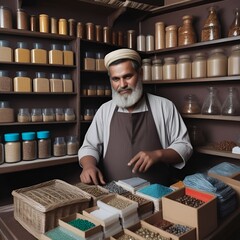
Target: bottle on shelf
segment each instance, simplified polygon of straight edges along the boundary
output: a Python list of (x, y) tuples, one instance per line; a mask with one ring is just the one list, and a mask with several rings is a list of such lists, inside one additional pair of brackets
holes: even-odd
[(240, 115), (240, 109), (239, 98), (237, 89), (233, 87), (229, 87), (228, 91), (228, 95), (225, 100), (222, 106), (222, 115), (229, 115), (236, 116)]
[(217, 88), (213, 87), (209, 87), (209, 92), (208, 96), (204, 102), (202, 106), (201, 113), (207, 115), (220, 115), (221, 113), (221, 103), (218, 97), (217, 92)]
[(184, 100), (184, 104), (181, 112), (184, 114), (199, 114), (201, 111), (201, 109), (197, 98), (196, 95), (192, 94), (187, 94), (189, 95), (185, 96)]
[(43, 33), (49, 33), (49, 16), (46, 14), (40, 14), (39, 17), (39, 31)]
[(64, 117), (65, 121), (74, 121), (76, 118), (73, 108), (66, 108), (64, 113), (65, 117), (65, 119)]
[(34, 122), (42, 122), (43, 120), (42, 112), (41, 108), (33, 108), (31, 112), (31, 121)]
[(51, 17), (50, 22), (50, 32), (53, 34), (58, 34), (58, 23), (56, 18), (55, 17)]
[(221, 36), (221, 27), (218, 19), (217, 12), (215, 7), (210, 7), (209, 10), (208, 16), (205, 22), (201, 32), (201, 41), (206, 41), (219, 39)]
[(31, 120), (31, 116), (28, 108), (19, 108), (17, 118), (18, 122), (24, 123), (32, 121)]
[(229, 57), (228, 58), (228, 74), (229, 76), (236, 75), (240, 75), (240, 66), (239, 68), (240, 64), (240, 44), (238, 45), (232, 46), (231, 51), (231, 53)]
[(72, 19), (68, 19), (68, 32), (69, 36), (71, 36), (75, 37), (76, 35), (76, 20), (71, 18)]
[(72, 50), (70, 45), (65, 45), (67, 44), (63, 45), (63, 64), (66, 65), (74, 65), (74, 54)]
[(30, 49), (29, 51), (27, 42), (17, 42), (17, 48), (15, 50), (15, 62), (24, 63), (30, 63)]
[(69, 136), (67, 139), (67, 155), (74, 155), (78, 153), (79, 147), (79, 143), (77, 137), (78, 136)]
[(35, 132), (24, 132), (20, 135), (22, 135), (22, 160), (29, 161), (29, 160), (33, 160), (37, 158), (37, 143), (35, 137)]
[(65, 121), (64, 109), (62, 108), (56, 108), (55, 111), (55, 116), (56, 114), (55, 118), (56, 116), (56, 121)]
[(146, 49), (146, 39), (145, 35), (141, 35), (143, 34), (137, 36), (137, 50), (140, 51), (145, 51)]
[(50, 84), (50, 92), (63, 92), (63, 81), (64, 80), (60, 79), (60, 74), (56, 73), (51, 73), (50, 76), (50, 80), (49, 78)]
[(31, 51), (31, 62), (34, 63), (43, 64), (47, 64), (48, 61), (47, 56), (47, 50), (43, 49), (43, 45), (40, 43), (34, 43), (33, 45), (33, 49)]
[(86, 38), (87, 40), (91, 40), (94, 41), (95, 39), (95, 33), (94, 24), (90, 22), (89, 22), (85, 24), (86, 28)]
[(31, 78), (26, 75), (28, 75), (27, 72), (23, 71), (17, 71), (16, 73), (16, 77), (14, 77), (14, 82), (13, 80), (14, 86), (14, 92), (32, 92), (32, 80)]
[(51, 145), (50, 132), (48, 131), (39, 131), (37, 132), (38, 150), (38, 157), (39, 159), (50, 158), (51, 156)]
[(58, 34), (63, 35), (68, 35), (68, 29), (67, 20), (63, 18), (60, 18), (58, 21)]
[(51, 44), (51, 50), (49, 52), (49, 64), (56, 64), (63, 65), (63, 52), (60, 45), (58, 44)]
[(73, 92), (73, 82), (71, 78), (71, 75), (69, 74), (62, 74), (62, 80), (63, 88), (63, 92)]
[(13, 27), (13, 21), (12, 12), (10, 8), (4, 6), (0, 6), (0, 28), (12, 29)]
[(149, 34), (146, 36), (146, 50), (147, 52), (152, 51), (154, 51), (154, 46), (155, 48), (154, 43), (154, 36)]
[(17, 9), (17, 29), (24, 30), (29, 30), (29, 17), (27, 13), (24, 9), (19, 9), (21, 8)]
[(131, 49), (136, 49), (136, 34), (135, 30), (128, 30), (127, 33), (127, 47)]
[(190, 55), (184, 54), (185, 55), (181, 55), (180, 54), (179, 59), (177, 63), (176, 68), (177, 79), (191, 79), (192, 74), (191, 71), (191, 60)]
[(143, 77), (143, 81), (151, 81), (152, 79), (152, 60), (148, 58), (144, 59), (142, 59), (142, 65)]
[(53, 155), (57, 157), (64, 156), (65, 156), (67, 152), (66, 143), (64, 137), (56, 137), (54, 142), (53, 149)]
[(155, 25), (155, 50), (162, 49), (166, 48), (165, 47), (165, 26), (164, 22), (156, 22)]
[(3, 123), (14, 122), (14, 109), (10, 107), (10, 103), (7, 101), (0, 101), (0, 123)]
[(5, 70), (0, 70), (0, 92), (11, 92), (12, 90), (12, 78), (9, 77), (9, 71)]
[(0, 40), (0, 62), (13, 62), (13, 50), (10, 46), (10, 45), (9, 41), (4, 40)]
[(207, 74), (207, 64), (206, 57), (205, 53), (199, 52), (194, 55), (194, 58), (192, 62), (192, 78), (206, 78)]
[(53, 108), (44, 108), (43, 110), (42, 108), (43, 122), (52, 122), (56, 120), (54, 110)]
[(178, 40), (177, 25), (170, 25), (165, 28), (166, 32), (165, 43), (166, 48), (177, 47), (178, 45)]
[(46, 73), (42, 72), (36, 72), (36, 76), (33, 80), (33, 92), (50, 92), (50, 85), (49, 80), (50, 79), (46, 78)]
[(160, 59), (153, 59), (152, 62), (152, 68), (151, 66), (152, 72), (152, 80), (162, 80), (163, 78), (163, 71), (162, 60)]
[(8, 163), (12, 163), (19, 162), (21, 159), (21, 148), (20, 137), (19, 133), (6, 133), (8, 134), (4, 134), (4, 138), (5, 142), (4, 148), (5, 162)]
[(236, 8), (235, 11), (234, 19), (231, 25), (230, 26), (228, 34), (228, 37), (239, 36), (240, 34), (240, 9), (238, 8)]
[(173, 57), (166, 57), (168, 58), (164, 58), (163, 73), (163, 80), (175, 80), (176, 78), (176, 65), (175, 58)]

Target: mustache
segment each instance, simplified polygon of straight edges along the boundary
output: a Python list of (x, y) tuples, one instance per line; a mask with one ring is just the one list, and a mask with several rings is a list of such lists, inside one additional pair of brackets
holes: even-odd
[(122, 92), (120, 91), (130, 90), (134, 90), (134, 88), (130, 87), (119, 87), (117, 90), (118, 93)]

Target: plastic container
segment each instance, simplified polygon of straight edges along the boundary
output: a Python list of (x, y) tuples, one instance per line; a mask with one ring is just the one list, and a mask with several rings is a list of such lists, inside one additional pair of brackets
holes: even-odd
[(0, 123), (13, 122), (14, 122), (14, 109), (9, 107), (11, 106), (10, 105), (8, 101), (0, 101)]
[(4, 134), (4, 138), (5, 142), (4, 148), (5, 162), (8, 163), (13, 163), (17, 162), (21, 160), (21, 148), (20, 137), (19, 133), (7, 133), (9, 134)]
[(54, 142), (53, 149), (53, 155), (57, 157), (64, 156), (65, 156), (67, 152), (66, 143), (64, 137), (56, 137)]
[(37, 134), (38, 151), (38, 158), (42, 159), (45, 158), (50, 158), (51, 156), (51, 145), (50, 132), (48, 131), (38, 131)]
[(190, 55), (180, 55), (177, 64), (176, 68), (177, 72), (177, 79), (191, 79), (192, 74), (191, 71), (191, 60)]
[(143, 77), (143, 81), (151, 81), (152, 79), (152, 60), (150, 59), (143, 59), (142, 62)]
[(14, 85), (13, 90), (14, 88), (14, 92), (32, 92), (32, 79), (27, 76), (27, 72), (23, 71), (17, 71), (16, 73), (16, 77), (14, 77), (14, 82), (13, 80)]
[(17, 118), (18, 122), (24, 123), (32, 121), (31, 120), (31, 116), (28, 108), (19, 108)]
[(43, 45), (40, 43), (34, 43), (33, 45), (33, 49), (31, 51), (31, 61), (32, 63), (47, 64), (48, 61), (47, 56), (47, 50), (43, 49)]
[(9, 77), (9, 72), (5, 70), (0, 70), (0, 92), (11, 92), (12, 90), (12, 78)]
[(22, 135), (22, 160), (27, 160), (25, 161), (33, 160), (37, 158), (37, 143), (35, 139), (36, 134), (34, 133), (36, 132), (23, 132)]
[(196, 53), (192, 62), (192, 78), (206, 78), (207, 74), (207, 66), (206, 55), (204, 53), (200, 52), (198, 53)]
[(15, 62), (24, 63), (30, 63), (31, 59), (30, 54), (30, 50), (28, 48), (28, 44), (25, 42), (17, 42), (17, 48), (15, 50)]
[(8, 47), (10, 46), (9, 42), (4, 40), (0, 40), (0, 61), (3, 62), (13, 62), (13, 52), (12, 48)]
[(232, 47), (230, 56), (228, 58), (228, 74), (229, 76), (236, 75), (240, 75), (240, 45), (236, 45)]
[(175, 80), (176, 78), (176, 65), (175, 58), (171, 57), (166, 57), (168, 58), (164, 58), (163, 73), (163, 80)]
[(79, 143), (77, 137), (78, 136), (69, 136), (67, 139), (67, 155), (74, 155), (78, 153), (79, 147)]
[(46, 74), (43, 72), (36, 72), (36, 76), (33, 80), (33, 92), (50, 92), (50, 83), (48, 78), (46, 78)]

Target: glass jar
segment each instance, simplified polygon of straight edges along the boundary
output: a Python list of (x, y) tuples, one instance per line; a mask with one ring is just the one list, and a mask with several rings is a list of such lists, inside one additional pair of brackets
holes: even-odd
[(32, 121), (31, 120), (31, 116), (28, 108), (21, 108), (18, 110), (18, 114), (17, 116), (18, 122), (22, 122), (23, 123)]
[(0, 28), (3, 28), (12, 29), (13, 26), (12, 21), (12, 13), (10, 9), (10, 8), (4, 6), (0, 6)]
[(75, 114), (73, 108), (66, 108), (64, 113), (65, 115), (65, 121), (74, 121), (75, 119)]
[(182, 17), (183, 23), (183, 25), (179, 27), (178, 32), (178, 44), (179, 46), (192, 44), (195, 43), (196, 43), (196, 35), (193, 27), (192, 20), (193, 22), (193, 17), (190, 15), (186, 15)]
[(101, 25), (95, 25), (96, 41), (98, 42), (102, 42), (103, 40), (103, 29)]
[(183, 114), (198, 114), (202, 111), (201, 110), (197, 97), (193, 94), (190, 94), (186, 96), (184, 100), (185, 101), (184, 104), (182, 111)]
[(50, 122), (55, 121), (55, 116), (53, 108), (45, 108), (42, 110), (43, 118), (43, 122)]
[(68, 27), (67, 20), (63, 18), (60, 18), (58, 22), (58, 34), (63, 35), (67, 35), (68, 33)]
[(90, 22), (86, 23), (86, 39), (89, 40), (95, 40), (95, 31), (94, 24)]
[(23, 132), (22, 135), (22, 160), (33, 160), (37, 158), (37, 143), (35, 139), (35, 132)]
[(164, 58), (163, 73), (163, 80), (175, 80), (176, 78), (176, 67), (175, 58), (173, 57), (166, 57), (168, 58)]
[(69, 136), (67, 139), (67, 155), (74, 155), (78, 153), (79, 147), (79, 143), (77, 137), (78, 136)]
[(66, 143), (64, 137), (56, 137), (54, 142), (53, 149), (53, 155), (57, 157), (64, 156), (65, 156), (67, 152)]
[(191, 77), (191, 62), (190, 55), (180, 55), (178, 60), (176, 69), (177, 71), (177, 79), (190, 79)]
[(0, 92), (8, 92), (12, 91), (12, 78), (9, 77), (9, 71), (4, 70), (0, 70)]
[(228, 95), (225, 100), (222, 106), (222, 115), (227, 115), (238, 116), (240, 112), (239, 96), (238, 95), (237, 89), (233, 87), (229, 87), (228, 91)]
[(235, 14), (234, 19), (229, 29), (228, 36), (229, 37), (235, 36), (239, 36), (240, 34), (240, 9), (238, 8), (235, 9)]
[(227, 57), (225, 54), (223, 49), (215, 49), (211, 51), (209, 56), (207, 60), (207, 76), (210, 77), (215, 77), (226, 76), (227, 74)]
[(103, 42), (106, 43), (110, 44), (111, 42), (111, 28), (107, 26), (104, 26), (103, 29)]
[(33, 108), (31, 112), (31, 121), (34, 122), (42, 122), (43, 120), (42, 112), (41, 108)]
[(10, 105), (8, 101), (0, 101), (0, 123), (8, 123), (13, 122), (15, 121), (14, 116), (14, 109), (9, 107), (11, 106)]
[(94, 114), (94, 109), (90, 109), (88, 108), (84, 110), (84, 119), (85, 121), (89, 121), (93, 120)]
[(165, 28), (166, 32), (165, 44), (166, 48), (177, 47), (178, 43), (178, 39), (177, 26), (175, 25), (171, 25)]
[(207, 66), (206, 55), (204, 53), (200, 52), (195, 54), (192, 64), (192, 78), (206, 78), (207, 72)]
[(161, 59), (154, 59), (152, 62), (152, 80), (162, 80), (163, 76), (163, 72), (162, 61)]
[(68, 31), (69, 29), (68, 33), (70, 37), (71, 36), (75, 37), (76, 35), (76, 20), (71, 18), (72, 19), (68, 19)]
[(191, 142), (192, 145), (195, 146), (201, 146), (205, 144), (206, 140), (203, 133), (202, 129), (195, 125), (194, 125), (190, 127), (189, 131), (189, 135)]
[(30, 63), (31, 59), (30, 50), (29, 51), (27, 42), (17, 42), (17, 47), (14, 52), (15, 52), (15, 62), (24, 63)]
[(55, 109), (56, 121), (64, 121), (65, 119), (64, 113), (64, 109), (62, 108), (57, 108)]
[(218, 19), (216, 10), (214, 7), (210, 7), (209, 9), (209, 13), (207, 18), (202, 29), (201, 34), (201, 41), (207, 41), (212, 40), (219, 39), (221, 35), (220, 30), (220, 24)]
[(85, 27), (83, 23), (81, 22), (77, 22), (77, 37), (81, 39), (85, 38)]
[(228, 74), (229, 76), (234, 75), (240, 75), (240, 45), (236, 45), (232, 47), (230, 56), (228, 58)]
[(49, 16), (46, 14), (40, 14), (39, 17), (39, 31), (45, 33), (49, 33)]
[(29, 30), (29, 19), (28, 19), (29, 17), (27, 13), (22, 9), (17, 9), (17, 29), (24, 30)]
[(151, 67), (152, 67), (151, 63), (151, 59), (143, 59), (142, 62), (143, 78), (143, 81), (148, 81), (152, 80), (152, 71)]
[(5, 142), (4, 148), (5, 162), (8, 163), (13, 163), (17, 162), (21, 160), (21, 148), (20, 137), (19, 133), (7, 133), (9, 134), (4, 134), (4, 138)]
[(221, 114), (221, 104), (219, 99), (217, 95), (217, 88), (213, 87), (209, 87), (209, 94), (208, 96), (204, 102), (201, 111), (201, 113), (207, 115), (217, 115)]
[(0, 40), (0, 62), (13, 62), (13, 50), (10, 46), (10, 45), (9, 41), (4, 40)]
[(50, 158), (51, 156), (51, 145), (50, 132), (48, 131), (39, 131), (37, 132), (38, 150), (38, 158), (42, 159), (45, 158)]
[(127, 33), (127, 47), (132, 49), (136, 49), (136, 34), (135, 30), (128, 30)]

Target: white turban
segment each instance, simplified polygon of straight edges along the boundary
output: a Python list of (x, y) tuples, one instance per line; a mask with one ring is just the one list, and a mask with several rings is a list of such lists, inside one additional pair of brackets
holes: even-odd
[(113, 51), (107, 54), (104, 59), (104, 63), (106, 68), (108, 68), (110, 64), (118, 60), (123, 59), (129, 59), (137, 61), (140, 65), (141, 63), (141, 58), (139, 54), (135, 51), (131, 49), (120, 49)]

